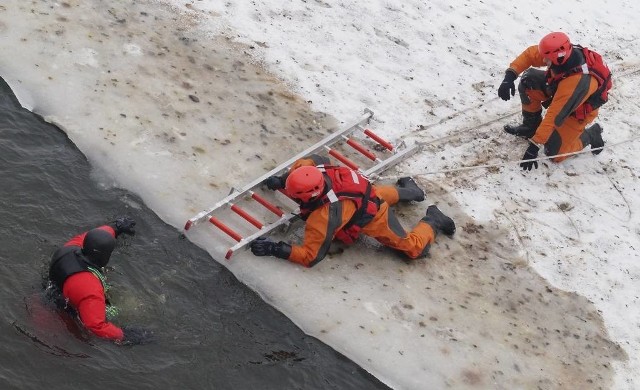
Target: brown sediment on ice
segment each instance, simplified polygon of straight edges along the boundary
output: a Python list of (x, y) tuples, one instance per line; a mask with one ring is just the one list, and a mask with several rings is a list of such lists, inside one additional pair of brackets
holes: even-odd
[[(69, 106), (69, 117), (57, 119), (84, 152), (95, 146), (93, 159), (102, 159), (119, 177), (130, 176), (127, 188), (137, 191), (136, 180), (155, 187), (142, 196), (152, 208), (163, 207), (170, 201), (175, 208), (195, 212), (212, 204), (232, 186), (253, 178), (314, 143), (336, 127), (336, 121), (325, 114), (312, 111), (306, 101), (288, 91), (288, 87), (253, 61), (251, 46), (235, 43), (231, 37), (206, 35), (195, 27), (199, 21), (197, 13), (183, 14), (154, 2), (130, 2), (126, 8), (104, 1), (71, 1), (61, 2), (14, 2), (30, 19), (33, 29), (20, 38), (26, 47), (39, 47), (42, 64), (23, 64), (47, 75), (47, 65), (67, 66), (70, 80), (82, 74), (86, 85), (71, 86), (70, 92), (83, 92), (85, 105)], [(449, 210), (459, 226), (454, 239), (439, 238), (429, 259), (403, 264), (386, 255), (373, 277), (383, 276), (397, 280), (389, 284), (381, 277), (379, 289), (408, 284), (414, 295), (394, 304), (388, 317), (379, 321), (409, 323), (425, 337), (418, 342), (420, 354), (429, 355), (428, 375), (440, 376), (450, 388), (540, 388), (549, 389), (574, 388), (587, 389), (608, 388), (612, 384), (613, 362), (627, 359), (623, 350), (609, 339), (600, 314), (586, 298), (554, 288), (522, 259), (504, 226), (476, 223), (471, 216), (456, 215), (457, 205), (449, 198)], [(368, 260), (344, 255), (339, 264), (353, 268), (352, 280), (358, 280), (355, 274), (372, 272), (369, 248), (364, 254)], [(48, 81), (54, 89), (65, 83), (64, 74), (51, 73)], [(213, 193), (206, 196), (183, 187), (184, 182), (200, 183), (199, 189)], [(0, 22), (0, 31), (15, 33), (9, 17)], [(128, 163), (126, 153), (147, 156), (143, 167), (138, 159)], [(429, 196), (447, 200), (445, 192), (430, 187)], [(409, 209), (399, 208), (415, 215), (415, 204)], [(320, 268), (314, 272), (328, 274), (332, 271)], [(99, 113), (86, 107), (105, 107)], [(173, 199), (162, 198), (166, 194), (179, 194)], [(376, 362), (375, 367), (384, 368), (385, 362)], [(96, 138), (103, 140), (98, 145), (90, 144)], [(7, 6), (2, 12), (15, 12)], [(363, 325), (363, 332), (373, 332)]]
[[(324, 113), (311, 111), (309, 103), (292, 93), (282, 81), (263, 68), (252, 55), (253, 46), (234, 42), (233, 37), (210, 34), (198, 25), (203, 17), (216, 18), (187, 9), (177, 10), (158, 2), (137, 1), (126, 5), (97, 1), (69, 1), (60, 3), (44, 2), (17, 2), (6, 9), (4, 22), (26, 50), (38, 50), (32, 55), (42, 61), (20, 65), (44, 77), (45, 88), (58, 89), (65, 104), (58, 108), (59, 101), (42, 104), (34, 110), (60, 126), (92, 161), (110, 168), (116, 176), (130, 177), (130, 183), (121, 183), (136, 191), (136, 176), (164, 178), (166, 187), (157, 189), (154, 194), (188, 192), (172, 180), (202, 182), (201, 190), (213, 191), (206, 200), (194, 198), (186, 207), (203, 208), (230, 188), (267, 171), (337, 128), (336, 120)], [(10, 24), (12, 17), (27, 14), (31, 21), (26, 31)], [(122, 154), (138, 158), (129, 161)]]
[[(601, 315), (592, 302), (583, 296), (556, 288), (529, 266), (527, 260), (519, 255), (519, 243), (513, 241), (505, 227), (495, 222), (480, 225), (469, 216), (456, 215), (457, 204), (435, 183), (429, 183), (429, 196), (441, 202), (442, 208), (451, 212), (458, 225), (454, 239), (439, 237), (429, 259), (415, 263), (403, 273), (421, 272), (426, 274), (429, 281), (423, 292), (428, 302), (422, 302), (428, 309), (419, 316), (408, 316), (420, 321), (425, 333), (439, 340), (449, 341), (447, 346), (431, 351), (458, 368), (443, 377), (444, 382), (454, 388), (484, 388), (505, 389), (524, 388), (561, 389), (569, 388), (592, 389), (608, 389), (613, 383), (614, 370), (611, 363), (628, 360), (626, 352), (610, 339)], [(396, 307), (400, 316), (414, 308), (407, 304)]]

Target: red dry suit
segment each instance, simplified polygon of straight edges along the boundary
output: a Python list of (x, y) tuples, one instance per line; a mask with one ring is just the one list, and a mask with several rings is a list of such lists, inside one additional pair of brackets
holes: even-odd
[[(124, 337), (122, 329), (106, 320), (106, 309), (105, 288), (102, 275), (98, 269), (92, 267), (84, 261), (81, 251), (87, 231), (74, 237), (54, 253), (51, 264), (50, 275), (51, 280), (61, 291), (64, 297), (77, 312), (84, 326), (97, 336), (120, 341)], [(108, 232), (115, 237), (115, 230), (107, 225), (98, 227)]]

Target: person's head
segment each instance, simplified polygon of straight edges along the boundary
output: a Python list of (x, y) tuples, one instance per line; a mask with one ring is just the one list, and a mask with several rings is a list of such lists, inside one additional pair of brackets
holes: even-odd
[(102, 229), (96, 228), (89, 231), (86, 235), (83, 242), (82, 253), (90, 264), (97, 267), (105, 267), (109, 261), (112, 252), (116, 245), (116, 241), (112, 234)]
[(559, 32), (552, 32), (543, 37), (538, 44), (538, 49), (540, 54), (544, 59), (548, 66), (552, 64), (559, 65), (565, 64), (572, 52), (572, 46), (569, 37), (565, 33)]
[(310, 201), (322, 194), (325, 184), (323, 173), (316, 166), (303, 166), (296, 169), (288, 175), (285, 185), (285, 191), (291, 198), (305, 203)]

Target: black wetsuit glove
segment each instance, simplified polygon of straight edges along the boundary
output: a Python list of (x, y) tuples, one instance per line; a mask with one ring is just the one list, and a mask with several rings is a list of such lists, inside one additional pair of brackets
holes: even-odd
[(138, 345), (147, 344), (153, 341), (153, 333), (151, 330), (140, 327), (132, 326), (123, 326), (122, 329), (124, 336), (120, 344), (123, 345)]
[(516, 80), (518, 76), (515, 72), (511, 70), (506, 70), (504, 78), (498, 89), (498, 95), (502, 100), (506, 101), (510, 100), (511, 96), (515, 96), (515, 85), (514, 81)]
[[(531, 142), (525, 153), (522, 160), (534, 159), (538, 157), (539, 147)], [(524, 170), (530, 171), (533, 168), (538, 169), (538, 161), (527, 161), (520, 163), (520, 167)]]
[(506, 133), (520, 137), (528, 139), (534, 136), (536, 131), (536, 128), (527, 127), (526, 125), (508, 125), (503, 126)]
[(135, 227), (136, 223), (133, 219), (126, 216), (122, 216), (117, 218), (116, 220), (109, 224), (114, 230), (117, 238), (122, 233), (130, 235), (135, 235)]
[(291, 246), (283, 241), (276, 243), (265, 237), (259, 237), (251, 243), (251, 250), (254, 255), (259, 256), (275, 256), (284, 259), (288, 259), (291, 253)]
[(273, 190), (283, 189), (285, 186), (285, 181), (282, 177), (278, 176), (270, 176), (269, 178), (265, 179), (264, 183), (267, 187), (268, 189)]

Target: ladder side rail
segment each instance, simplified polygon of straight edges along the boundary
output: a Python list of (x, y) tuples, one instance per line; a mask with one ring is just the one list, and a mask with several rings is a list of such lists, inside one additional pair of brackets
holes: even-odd
[(272, 170), (261, 176), (240, 189), (241, 190), (233, 190), (230, 195), (218, 202), (212, 207), (199, 213), (187, 221), (185, 225), (185, 231), (193, 226), (203, 221), (208, 219), (215, 210), (227, 204), (239, 196), (243, 195), (248, 191), (261, 184), (265, 179), (278, 173), (287, 168), (297, 160), (324, 148), (328, 144), (333, 142), (341, 138), (343, 134), (353, 131), (369, 121), (373, 115), (373, 111), (365, 108), (365, 113), (360, 120), (351, 126), (330, 135), (325, 138), (304, 151), (293, 157)]
[(398, 152), (386, 159), (364, 171), (363, 174), (371, 180), (374, 180), (378, 173), (385, 170), (390, 168), (403, 160), (420, 151), (420, 147), (418, 145), (409, 147)]

